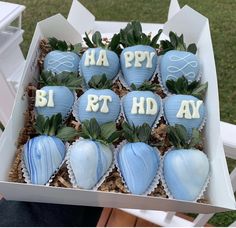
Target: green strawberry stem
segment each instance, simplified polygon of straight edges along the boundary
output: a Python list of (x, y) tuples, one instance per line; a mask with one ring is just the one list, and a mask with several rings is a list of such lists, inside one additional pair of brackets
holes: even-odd
[(152, 47), (156, 49), (160, 46), (157, 43), (158, 40), (162, 32), (161, 28), (156, 35), (151, 39), (151, 35), (146, 35), (146, 34), (142, 32), (142, 27), (140, 22), (136, 21), (130, 21), (125, 28), (120, 30), (120, 43), (124, 48), (137, 45), (147, 45)]
[(89, 48), (93, 48), (100, 47), (104, 49), (107, 49), (115, 52), (119, 55), (121, 53), (120, 42), (120, 35), (118, 34), (114, 34), (110, 42), (104, 43), (102, 39), (101, 33), (98, 31), (96, 31), (92, 36), (92, 41), (89, 37), (87, 33), (85, 33), (85, 37), (83, 38), (86, 44)]
[(42, 115), (38, 115), (36, 119), (36, 123), (35, 123), (34, 127), (37, 133), (42, 135), (55, 136), (59, 138), (64, 141), (69, 141), (73, 139), (80, 134), (74, 129), (75, 128), (63, 126), (62, 121), (62, 117), (61, 113), (59, 113), (57, 114), (52, 116), (51, 118), (45, 117)]
[(168, 126), (167, 129), (167, 136), (171, 145), (178, 149), (188, 149), (193, 148), (198, 145), (202, 143), (202, 139), (200, 133), (197, 129), (193, 128), (191, 137), (190, 138), (186, 129), (183, 125), (176, 124), (175, 126)]
[(160, 49), (158, 54), (161, 55), (162, 55), (171, 50), (185, 51), (190, 52), (194, 54), (196, 54), (197, 50), (197, 48), (196, 44), (193, 43), (191, 44), (187, 47), (185, 43), (184, 42), (184, 37), (182, 33), (179, 37), (175, 32), (171, 31), (169, 33), (170, 42), (169, 40), (161, 40), (160, 43)]
[(174, 94), (179, 94), (192, 95), (198, 98), (199, 99), (203, 100), (208, 87), (208, 82), (201, 84), (200, 81), (187, 82), (189, 81), (183, 76), (175, 80), (168, 80), (166, 81), (166, 85), (169, 91)]
[(116, 141), (120, 137), (121, 133), (121, 132), (116, 129), (116, 125), (115, 122), (110, 122), (103, 124), (99, 125), (96, 119), (94, 118), (90, 119), (92, 120), (87, 120), (82, 123), (82, 125), (81, 129), (79, 133), (80, 137), (93, 140), (98, 141), (104, 144), (108, 145)]
[(123, 136), (128, 140), (126, 141), (133, 142), (141, 142), (148, 143), (151, 133), (151, 127), (146, 123), (143, 124), (143, 125), (135, 127), (133, 124), (131, 125), (126, 122), (125, 121), (122, 125)]
[(78, 77), (78, 75), (77, 73), (69, 72), (63, 72), (58, 74), (54, 74), (50, 71), (43, 71), (40, 76), (39, 81), (39, 82), (42, 87), (45, 86), (65, 86), (72, 90), (78, 89), (82, 87), (83, 79), (82, 77)]
[(111, 88), (113, 84), (112, 80), (108, 80), (106, 76), (106, 74), (101, 74), (103, 75), (94, 75), (90, 80), (88, 83), (88, 84), (90, 88), (99, 89), (109, 89)]
[(145, 80), (141, 86), (137, 87), (136, 85), (132, 83), (130, 87), (131, 87), (132, 90), (139, 91), (150, 91), (154, 92), (161, 88), (160, 85), (159, 85), (155, 83), (153, 83), (150, 81)]
[(49, 44), (52, 50), (67, 51), (72, 51), (76, 53), (77, 53), (81, 52), (82, 48), (82, 44), (80, 43), (73, 45), (71, 43), (69, 44), (65, 41), (63, 41), (59, 40), (54, 37), (50, 37), (49, 39), (48, 37)]

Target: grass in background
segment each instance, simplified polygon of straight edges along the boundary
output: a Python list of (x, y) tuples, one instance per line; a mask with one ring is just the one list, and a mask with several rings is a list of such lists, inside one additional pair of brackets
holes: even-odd
[[(187, 4), (204, 15), (209, 18), (211, 29), (213, 43), (218, 77), (218, 81), (220, 100), (220, 106), (221, 120), (236, 124), (236, 80), (235, 76), (236, 48), (235, 41), (236, 27), (236, 18), (235, 14), (236, 10), (236, 0), (207, 0), (203, 1), (195, 0), (178, 0), (181, 6)], [(80, 2), (94, 14), (98, 20), (128, 21), (137, 19), (143, 22), (157, 22), (164, 23), (167, 19), (169, 1), (157, 0), (135, 0), (137, 1), (129, 0), (80, 0)], [(63, 1), (65, 0), (42, 0), (38, 1), (34, 0), (10, 0), (7, 2), (12, 2), (22, 4), (26, 6), (26, 10), (23, 16), (23, 28), (25, 31), (22, 47), (25, 54), (27, 53), (35, 27), (37, 22), (46, 18), (59, 12), (67, 17), (72, 0)], [(217, 226), (226, 226), (236, 220), (236, 212), (230, 212), (226, 213), (219, 213), (210, 220), (211, 223)], [(235, 166), (235, 163), (231, 161), (228, 165)], [(85, 21), (77, 23), (87, 23)]]

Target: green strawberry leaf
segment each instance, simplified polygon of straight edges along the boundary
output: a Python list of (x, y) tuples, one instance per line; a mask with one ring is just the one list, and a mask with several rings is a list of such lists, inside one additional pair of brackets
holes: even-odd
[(70, 127), (63, 127), (59, 129), (56, 136), (57, 137), (64, 141), (70, 141), (74, 139), (75, 137), (79, 135), (78, 130), (77, 132), (74, 128)]
[(190, 44), (187, 48), (187, 51), (192, 53), (195, 54), (196, 54), (197, 50), (197, 47), (195, 43)]

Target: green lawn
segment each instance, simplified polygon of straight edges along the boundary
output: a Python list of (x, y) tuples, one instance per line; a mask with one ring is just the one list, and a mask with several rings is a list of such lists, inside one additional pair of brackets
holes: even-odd
[[(220, 102), (221, 120), (236, 124), (236, 86), (235, 77), (236, 47), (235, 43), (236, 25), (236, 18), (235, 14), (236, 10), (236, 0), (207, 0), (203, 1), (195, 0), (179, 0), (181, 6), (187, 4), (209, 18), (215, 55), (219, 86)], [(143, 0), (85, 0), (80, 0), (96, 17), (99, 20), (105, 20), (128, 21), (136, 19), (145, 22), (165, 22), (167, 18), (167, 14), (169, 1), (165, 0), (151, 0), (147, 1)], [(61, 0), (42, 0), (38, 1), (34, 0), (11, 0), (11, 2), (23, 4), (27, 7), (23, 17), (23, 28), (25, 29), (24, 42), (22, 45), (25, 55), (26, 54), (37, 22), (59, 12), (66, 16), (67, 16), (71, 3), (70, 0), (65, 1)], [(226, 226), (231, 223), (236, 219), (236, 212), (232, 212), (228, 213), (220, 213), (214, 216), (214, 217), (210, 222), (217, 226)], [(231, 160), (230, 165), (231, 166), (236, 165)]]

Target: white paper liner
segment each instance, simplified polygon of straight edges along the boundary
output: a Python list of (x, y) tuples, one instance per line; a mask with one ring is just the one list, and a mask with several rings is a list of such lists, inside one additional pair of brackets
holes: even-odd
[[(78, 111), (79, 107), (79, 101), (80, 97), (78, 97), (75, 101), (73, 106), (72, 109), (72, 114), (78, 123), (82, 124), (82, 122), (80, 121), (78, 116), (77, 115), (75, 110), (77, 109)], [(117, 118), (113, 121), (116, 123), (118, 123), (122, 117), (121, 106), (121, 100), (120, 103), (120, 111)], [(112, 91), (116, 94), (113, 90), (110, 91)], [(108, 120), (106, 123), (109, 122)], [(117, 96), (119, 97), (118, 94)], [(109, 116), (109, 113), (108, 114)]]
[[(166, 193), (170, 199), (175, 199), (168, 188), (168, 187), (165, 180), (164, 175), (164, 161), (166, 154), (176, 148), (172, 147), (168, 149), (165, 153), (160, 162), (160, 178), (163, 186)], [(209, 184), (210, 180), (211, 173), (211, 169), (210, 168), (208, 176), (198, 196), (192, 201), (190, 202), (196, 202), (198, 200), (202, 198)]]
[[(160, 100), (160, 110), (156, 119), (151, 127), (153, 131), (156, 128), (160, 121), (162, 116), (164, 116), (164, 108), (162, 100), (163, 100), (158, 94), (154, 94), (158, 96), (159, 96)], [(124, 99), (126, 95), (120, 98), (121, 102), (121, 113), (124, 118), (124, 119), (128, 124), (128, 121), (125, 114), (123, 106), (123, 99)], [(141, 90), (140, 92), (142, 92)]]
[[(84, 189), (80, 187), (79, 186), (76, 182), (75, 176), (70, 162), (70, 156), (71, 152), (70, 148), (72, 147), (68, 147), (67, 152), (66, 159), (65, 157), (67, 167), (70, 180), (71, 183), (74, 189), (75, 188)], [(93, 188), (89, 189), (90, 190), (98, 190), (98, 189), (105, 180), (109, 175), (115, 167), (114, 158), (114, 148), (112, 144), (111, 148), (113, 155), (112, 163), (111, 164), (107, 171), (105, 173), (96, 184)], [(78, 139), (74, 142), (70, 145), (72, 146), (73, 145), (82, 139), (84, 138), (80, 137), (80, 139)]]
[[(202, 121), (202, 122), (198, 128), (196, 129), (201, 132), (203, 129), (206, 123), (207, 119), (207, 110), (205, 105), (205, 116)], [(167, 99), (171, 96), (175, 95), (177, 94), (171, 94), (162, 99), (163, 103), (163, 117), (166, 122), (167, 125), (169, 125), (168, 119), (167, 121), (165, 114), (164, 105), (164, 104), (166, 100)]]
[[(132, 91), (131, 87), (127, 84), (124, 78), (122, 71), (120, 70), (119, 79), (121, 83), (127, 90)], [(151, 82), (153, 81), (155, 77), (158, 72), (158, 62), (159, 56), (157, 59), (157, 64), (153, 74), (148, 81), (152, 81)]]
[[(134, 194), (132, 193), (131, 193), (122, 175), (122, 173), (119, 167), (118, 161), (117, 160), (117, 156), (119, 152), (122, 148), (124, 145), (128, 143), (127, 140), (123, 140), (122, 142), (118, 144), (114, 152), (115, 162), (115, 166), (116, 166), (119, 173), (122, 181), (126, 190), (131, 194)], [(140, 195), (144, 195), (146, 196), (155, 190), (160, 181), (161, 169), (160, 163), (159, 162), (158, 169), (156, 175), (146, 191), (142, 194)], [(155, 148), (160, 160), (158, 161), (161, 162), (161, 156), (159, 150), (156, 148)]]
[[(32, 184), (31, 180), (30, 179), (30, 175), (26, 167), (24, 160), (24, 151), (22, 150), (23, 151), (21, 159), (21, 167), (24, 179), (27, 184)], [(54, 172), (50, 178), (47, 182), (47, 183), (43, 185), (48, 186), (49, 186), (60, 169), (64, 164), (66, 160), (67, 152), (68, 143), (65, 143), (65, 149), (66, 147), (65, 156), (63, 160), (59, 166)]]
[[(163, 57), (163, 55), (161, 55), (160, 57), (159, 55), (158, 61), (157, 74), (159, 82), (160, 85), (163, 91), (167, 96), (172, 95), (164, 85), (162, 79), (160, 67), (161, 60)], [(198, 75), (195, 80), (195, 81), (199, 81), (202, 77), (203, 73), (202, 66), (202, 64), (199, 58), (198, 57), (199, 63), (199, 71)]]

